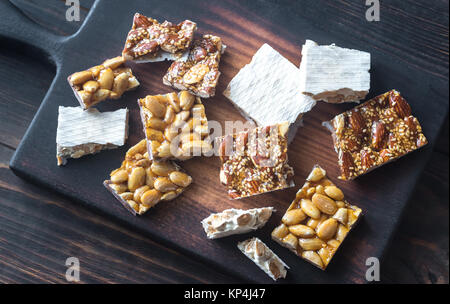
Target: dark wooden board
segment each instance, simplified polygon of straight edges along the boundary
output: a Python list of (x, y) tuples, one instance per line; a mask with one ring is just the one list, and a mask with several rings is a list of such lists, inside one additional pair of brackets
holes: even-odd
[[(178, 20), (190, 17), (198, 22), (201, 32), (211, 31), (222, 36), (229, 48), (222, 62), (222, 76), (218, 92), (222, 91), (234, 74), (247, 62), (262, 43), (267, 42), (296, 64), (300, 61), (300, 46), (307, 37), (322, 43), (335, 42), (339, 45), (371, 51), (373, 58), (373, 74), (372, 96), (394, 87), (402, 91), (412, 105), (415, 113), (419, 118), (429, 139), (433, 144), (448, 107), (448, 91), (446, 77), (436, 76), (425, 68), (421, 70), (410, 64), (413, 60), (406, 55), (400, 59), (394, 48), (380, 48), (380, 41), (369, 39), (378, 36), (379, 26), (372, 29), (364, 19), (364, 7), (356, 6), (361, 18), (361, 26), (367, 30), (363, 35), (351, 38), (341, 31), (345, 26), (333, 26), (337, 20), (324, 19), (317, 2), (303, 1), (306, 10), (302, 13), (282, 5), (273, 7), (265, 3), (241, 2), (237, 4), (229, 2), (212, 3), (203, 8), (193, 3), (191, 7), (163, 4), (150, 8), (144, 4), (132, 3), (136, 7), (119, 8), (123, 2), (108, 1), (108, 6), (103, 2), (98, 3), (78, 35), (67, 40), (55, 39), (49, 43), (44, 40), (31, 38), (26, 40), (39, 47), (56, 46), (50, 51), (58, 65), (57, 77), (10, 166), (19, 174), (28, 177), (99, 209), (166, 242), (202, 257), (220, 266), (233, 265), (235, 272), (251, 280), (268, 282), (263, 274), (237, 251), (234, 244), (247, 236), (241, 236), (219, 241), (206, 241), (198, 221), (211, 212), (231, 207), (254, 207), (262, 205), (275, 205), (280, 212), (271, 220), (266, 228), (258, 233), (292, 268), (287, 281), (304, 282), (364, 282), (365, 262), (367, 256), (381, 256), (395, 228), (413, 186), (428, 157), (429, 147), (395, 163), (380, 169), (352, 183), (337, 183), (344, 188), (349, 199), (366, 210), (366, 216), (340, 251), (326, 273), (322, 273), (268, 240), (267, 235), (279, 219), (295, 193), (295, 189), (236, 202), (224, 199), (224, 189), (219, 185), (217, 174), (219, 165), (217, 159), (195, 159), (182, 164), (195, 178), (196, 184), (178, 200), (160, 206), (142, 218), (132, 218), (96, 181), (102, 181), (121, 161), (125, 148), (70, 162), (66, 168), (56, 168), (54, 153), (54, 142), (58, 104), (77, 105), (65, 81), (68, 74), (93, 65), (119, 53), (135, 10), (161, 19)], [(296, 181), (299, 186), (314, 162), (319, 161), (333, 177), (337, 175), (336, 157), (332, 151), (330, 137), (319, 123), (350, 107), (346, 105), (336, 106), (321, 104), (305, 118), (305, 127), (300, 130), (290, 150), (290, 160), (296, 171)], [(111, 110), (126, 106), (132, 108), (131, 137), (128, 146), (138, 141), (140, 126), (134, 99), (145, 94), (171, 91), (160, 82), (168, 63), (137, 66), (136, 73), (143, 84), (139, 90), (126, 96), (119, 102), (101, 106), (100, 110)], [(208, 118), (221, 121), (241, 118), (221, 95), (205, 102)], [(104, 34), (102, 28), (110, 29)], [(315, 14), (311, 18), (311, 9)]]

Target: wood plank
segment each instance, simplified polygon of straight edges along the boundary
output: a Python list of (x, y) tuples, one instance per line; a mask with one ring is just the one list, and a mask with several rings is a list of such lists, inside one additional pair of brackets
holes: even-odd
[(15, 176), (8, 168), (8, 162), (14, 151), (0, 145), (0, 283), (20, 282), (25, 283), (37, 282), (46, 283), (64, 283), (66, 270), (65, 261), (68, 257), (76, 257), (80, 259), (81, 283), (223, 283), (240, 282), (237, 278), (216, 272), (202, 263), (161, 245), (130, 229), (116, 224), (52, 192), (30, 184)]
[(449, 182), (449, 157), (436, 151), (433, 155), (412, 196), (397, 233), (392, 241), (392, 245), (381, 266), (382, 282), (387, 283), (441, 283), (449, 284), (449, 270), (448, 259), (449, 245), (448, 238), (449, 224), (448, 220), (449, 208), (448, 204), (449, 198), (448, 186)]
[[(419, 268), (419, 262), (415, 263), (413, 262), (416, 261), (420, 261), (422, 257), (424, 260), (423, 264), (429, 263), (428, 262), (428, 256), (424, 254), (420, 254), (421, 249), (423, 253), (427, 249), (423, 246), (412, 252), (411, 251), (411, 256), (408, 262), (411, 263), (409, 268), (416, 269), (416, 273), (421, 273), (419, 272), (424, 271), (424, 273), (426, 273), (423, 267)], [(439, 255), (437, 253), (436, 258), (436, 266), (434, 269), (437, 271), (432, 271), (432, 276), (439, 278), (439, 273), (443, 268), (444, 270), (444, 283), (445, 281), (445, 268), (447, 269), (446, 273), (447, 273), (446, 279), (448, 283), (448, 263), (447, 262), (447, 267), (444, 266), (446, 265), (445, 251), (448, 257), (448, 246), (447, 244), (446, 252), (445, 248), (442, 250), (444, 253)], [(401, 265), (401, 264), (404, 260), (405, 259), (401, 256), (395, 256), (396, 262), (396, 263), (390, 265), (389, 267), (383, 268), (382, 274), (385, 273), (390, 270), (395, 274), (395, 270), (399, 268), (398, 272), (403, 271), (402, 274), (405, 274), (406, 270), (406, 267), (402, 269), (401, 267), (396, 268), (395, 266)], [(448, 136), (446, 137), (440, 137), (444, 139), (444, 140), (442, 140), (444, 143), (443, 145), (445, 146), (445, 140), (446, 138), (447, 153), (448, 155)], [(404, 251), (408, 249), (408, 245), (407, 245), (403, 243), (404, 245), (405, 246), (400, 248)], [(43, 208), (38, 211), (42, 211), (43, 217), (46, 213)], [(18, 278), (17, 275), (11, 274), (10, 274), (9, 278), (14, 277)], [(404, 279), (404, 277), (398, 276), (393, 278), (395, 279)], [(424, 7), (425, 13), (426, 13), (430, 7), (429, 6), (425, 8)], [(445, 191), (445, 188), (449, 189), (448, 188), (448, 177), (447, 180), (447, 186), (446, 188), (444, 184), (443, 186)], [(396, 249), (395, 244), (393, 245), (396, 252), (402, 252), (397, 250)], [(414, 279), (412, 275), (407, 278), (410, 279)], [(443, 258), (440, 264), (439, 263), (439, 258)], [(95, 263), (97, 261), (93, 260), (89, 262)], [(435, 210), (439, 208), (431, 208), (431, 210)], [(400, 233), (402, 233), (402, 228), (400, 228)], [(407, 241), (412, 241), (411, 239), (407, 239)], [(448, 128), (448, 120), (447, 122), (447, 130)], [(421, 276), (417, 275), (418, 279)], [(414, 195), (412, 201), (414, 202)], [(4, 61), (7, 61), (6, 57)], [(439, 200), (437, 197), (437, 201), (439, 202)], [(441, 279), (440, 279), (436, 281), (443, 280)], [(447, 21), (448, 23), (448, 19), (447, 17)], [(0, 92), (2, 91), (0, 88)], [(442, 145), (438, 145), (438, 147), (440, 146)], [(420, 186), (419, 184), (419, 188), (420, 190)], [(429, 217), (433, 217), (432, 215)], [(387, 257), (388, 261), (389, 257)], [(393, 241), (396, 243), (398, 242)], [(22, 278), (26, 278), (26, 275), (25, 277)], [(4, 118), (7, 119), (7, 117)], [(435, 202), (435, 200), (432, 201)], [(445, 199), (444, 202), (446, 202)], [(448, 6), (448, 1), (447, 4)], [(434, 190), (437, 191), (439, 190)], [(448, 197), (447, 200), (448, 202)], [(416, 217), (418, 216), (417, 214)], [(410, 226), (405, 226), (408, 227)], [(383, 270), (386, 269), (388, 270)]]

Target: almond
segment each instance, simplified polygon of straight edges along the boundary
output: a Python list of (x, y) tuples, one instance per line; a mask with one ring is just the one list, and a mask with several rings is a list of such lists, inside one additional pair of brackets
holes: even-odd
[(380, 151), (380, 155), (385, 163), (387, 161), (391, 158), (392, 154), (390, 150), (388, 149), (384, 149)]
[(380, 121), (377, 121), (372, 124), (372, 147), (377, 150), (381, 149), (383, 145), (386, 133), (386, 129), (384, 123)]
[(371, 152), (363, 149), (360, 153), (361, 159), (361, 164), (364, 170), (366, 170), (371, 167), (372, 167), (373, 163), (373, 160), (370, 158)]
[(352, 110), (349, 115), (349, 121), (352, 128), (357, 134), (361, 134), (362, 133), (365, 126), (364, 120), (361, 114), (358, 109), (354, 109), (356, 110)]
[(393, 90), (390, 94), (389, 99), (389, 103), (392, 108), (394, 108), (395, 112), (399, 115), (399, 117), (403, 118), (407, 117), (411, 115), (411, 108), (409, 104), (406, 101), (398, 92), (394, 91)]
[(342, 177), (345, 179), (349, 179), (351, 174), (354, 170), (354, 164), (352, 155), (348, 152), (344, 152), (341, 154), (340, 161)]

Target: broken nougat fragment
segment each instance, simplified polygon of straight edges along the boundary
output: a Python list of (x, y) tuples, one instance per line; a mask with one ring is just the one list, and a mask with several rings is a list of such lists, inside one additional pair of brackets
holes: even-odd
[(272, 239), (304, 259), (323, 270), (325, 270), (329, 263), (349, 232), (356, 224), (362, 214), (362, 210), (355, 206), (350, 205), (344, 198), (343, 192), (330, 181), (326, 176), (326, 171), (319, 166), (314, 166), (303, 187), (298, 191), (294, 200), (289, 207), (282, 219), (282, 224), (274, 229), (272, 233)]
[(161, 160), (173, 159), (180, 160), (184, 160), (204, 154), (212, 153), (212, 146), (210, 142), (209, 133), (208, 122), (206, 117), (205, 108), (199, 97), (194, 96), (187, 91), (181, 91), (178, 94), (174, 92), (163, 95), (148, 96), (138, 100), (141, 116), (142, 123), (148, 144), (150, 159)]
[(188, 174), (184, 173), (178, 165), (170, 161), (155, 162), (148, 159), (146, 140), (144, 139), (137, 144), (129, 149), (126, 154), (125, 159), (122, 163), (121, 167), (111, 172), (109, 180), (104, 181), (104, 186), (134, 215), (141, 215), (161, 201), (167, 201), (172, 200), (182, 193), (192, 182), (192, 178)]
[(248, 120), (254, 121), (258, 126), (265, 126), (275, 124), (283, 121), (287, 121), (291, 124), (288, 137), (290, 143), (294, 137), (297, 130), (300, 125), (302, 116), (316, 105), (316, 101), (309, 96), (305, 95), (300, 92), (300, 70), (292, 63), (269, 45), (265, 43), (254, 55), (250, 63), (244, 66), (229, 83), (226, 89), (223, 93), (240, 112)]
[(128, 34), (122, 54), (126, 60), (131, 60), (140, 63), (179, 59), (186, 60), (187, 54), (197, 28), (196, 23), (186, 20), (176, 25), (168, 21), (161, 23), (152, 18), (137, 13), (134, 15), (132, 28)]
[(370, 88), (370, 53), (352, 49), (342, 48), (335, 45), (319, 45), (312, 40), (307, 40), (302, 49), (302, 58), (300, 66), (301, 92), (306, 95), (310, 96), (315, 100), (321, 100), (332, 103), (353, 102), (357, 102), (365, 98)]
[(220, 37), (209, 35), (203, 35), (203, 37), (194, 41), (187, 60), (180, 59), (172, 63), (163, 79), (163, 83), (180, 90), (186, 90), (197, 96), (204, 98), (208, 98), (215, 95), (215, 89), (220, 75), (219, 66), (221, 56), (225, 49), (223, 45)]
[(201, 221), (203, 227), (209, 239), (215, 239), (237, 234), (241, 234), (256, 230), (264, 226), (272, 215), (273, 207), (265, 207), (263, 208), (256, 208), (247, 210), (235, 209), (228, 209), (221, 212), (212, 214)]
[(93, 154), (105, 149), (112, 149), (124, 145), (128, 136), (128, 109), (122, 109), (112, 112), (106, 112), (102, 113), (95, 109), (89, 109), (85, 111), (80, 107), (66, 107), (60, 106), (59, 109), (56, 141), (57, 149), (57, 160), (59, 166), (66, 164), (68, 158), (79, 158), (88, 154)]
[(293, 177), (294, 173), (292, 167), (288, 166), (287, 143), (287, 134), (289, 127), (289, 122), (283, 122), (276, 125), (261, 127), (231, 135), (227, 135), (216, 139), (219, 150), (219, 155), (222, 162), (220, 173), (220, 181), (228, 188), (228, 194), (231, 199), (237, 199), (295, 186), (294, 185)]
[(332, 134), (335, 150), (338, 155), (338, 161), (341, 172), (340, 179), (351, 180), (376, 168), (399, 158), (427, 144), (427, 140), (417, 118), (411, 115), (411, 107), (398, 91), (391, 90), (335, 117), (330, 121), (322, 123)]
[(102, 65), (96, 66), (84, 71), (75, 73), (68, 77), (68, 81), (74, 93), (82, 108), (86, 109), (107, 99), (118, 99), (122, 96), (124, 92), (134, 89), (140, 85), (140, 84), (133, 74), (131, 69), (123, 66), (125, 61), (123, 57), (119, 56), (105, 61)]
[(290, 269), (272, 250), (259, 239), (255, 237), (238, 243), (238, 247), (241, 251), (243, 253), (271, 278), (275, 281), (280, 278), (285, 278), (287, 273), (286, 268)]

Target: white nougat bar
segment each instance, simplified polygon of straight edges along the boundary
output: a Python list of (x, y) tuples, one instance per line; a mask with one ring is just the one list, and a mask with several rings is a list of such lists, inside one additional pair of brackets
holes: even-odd
[(88, 154), (93, 154), (105, 149), (112, 149), (124, 145), (128, 136), (128, 109), (122, 109), (112, 112), (106, 112), (102, 113), (93, 107), (85, 111), (80, 107), (69, 107), (59, 106), (59, 112), (56, 142), (57, 148), (57, 157), (58, 165), (65, 165), (68, 158), (78, 158)]
[(311, 97), (317, 101), (321, 100), (332, 103), (353, 102), (357, 102), (365, 98), (370, 88), (370, 66), (371, 58), (370, 53), (357, 50), (344, 48), (333, 45), (319, 45), (315, 42), (307, 39), (302, 48), (302, 58), (300, 68), (301, 92), (306, 95)]
[(242, 242), (238, 243), (238, 248), (251, 260), (262, 270), (270, 277), (275, 281), (280, 278), (285, 278), (287, 273), (286, 268), (290, 269), (272, 250), (259, 239), (255, 237)]
[(262, 208), (256, 208), (247, 210), (235, 209), (228, 209), (218, 213), (214, 213), (201, 221), (202, 225), (209, 239), (215, 239), (237, 234), (241, 234), (256, 230), (264, 226), (272, 215), (273, 207), (264, 207)]
[(283, 121), (287, 121), (291, 124), (288, 136), (289, 142), (292, 140), (300, 123), (302, 115), (312, 109), (316, 103), (314, 99), (300, 92), (300, 71), (296, 66), (269, 45), (265, 43), (254, 55), (250, 63), (243, 67), (231, 81), (226, 89), (223, 93), (243, 115), (248, 120), (252, 120), (259, 126), (273, 125)]

